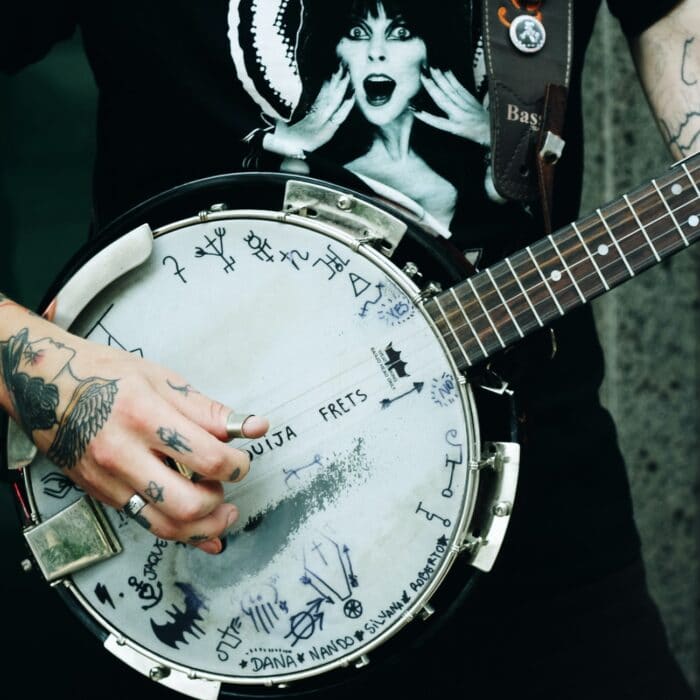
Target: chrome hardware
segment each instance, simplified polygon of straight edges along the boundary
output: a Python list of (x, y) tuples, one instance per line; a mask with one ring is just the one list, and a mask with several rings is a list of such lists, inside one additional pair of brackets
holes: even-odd
[[(160, 678), (152, 679), (184, 695), (201, 700), (217, 700), (221, 686), (221, 682), (202, 679), (193, 674), (184, 672), (173, 668), (167, 668), (168, 673)], [(110, 634), (104, 642), (104, 647), (127, 665), (146, 676), (151, 678), (151, 671), (154, 670), (153, 659), (148, 657), (132, 648), (125, 640)], [(158, 666), (154, 668), (162, 668)]]
[(403, 266), (402, 270), (408, 277), (419, 285), (423, 278), (423, 276), (418, 266), (413, 262), (409, 261)]
[(506, 394), (510, 396), (514, 394), (513, 390), (509, 388), (509, 383), (501, 378), (497, 377), (498, 386), (490, 386), (483, 384), (479, 384), (479, 387), (484, 390), (493, 393), (497, 395), (502, 396)]
[(512, 511), (512, 503), (504, 501), (496, 504), (492, 507), (492, 512), (495, 516), (500, 517), (506, 517), (511, 515)]
[(426, 301), (443, 291), (441, 284), (437, 282), (431, 281), (421, 291), (419, 295), (420, 300)]
[(538, 156), (547, 164), (554, 164), (558, 162), (562, 155), (565, 145), (565, 141), (559, 136), (548, 130), (543, 145)]
[(363, 655), (359, 657), (359, 658), (355, 664), (355, 668), (359, 669), (360, 668), (366, 667), (370, 662), (369, 656), (363, 654)]
[(435, 610), (428, 602), (422, 608), (419, 613), (420, 619), (424, 621), (430, 618), (434, 614)]
[(38, 451), (35, 445), (13, 419), (9, 417), (7, 428), (7, 437), (8, 469), (13, 470), (19, 470), (29, 466), (36, 456)]
[(340, 226), (351, 234), (360, 244), (367, 243), (376, 244), (381, 252), (387, 257), (391, 256), (400, 242), (407, 228), (406, 224), (377, 206), (351, 195), (326, 187), (311, 183), (289, 180), (286, 185), (284, 200), (284, 211), (288, 214), (293, 214), (323, 221)]
[(149, 678), (153, 681), (159, 681), (169, 676), (171, 671), (169, 668), (162, 666), (155, 666), (149, 670)]
[(48, 582), (54, 582), (74, 572), (120, 553), (122, 547), (100, 505), (87, 495), (63, 510), (39, 524), (26, 529), (24, 535), (36, 562)]
[(486, 442), (484, 446), (485, 457), (478, 462), (480, 488), (487, 489), (486, 507), (479, 513), (475, 514), (474, 533), (466, 539), (463, 547), (470, 554), (470, 564), (483, 571), (490, 571), (495, 561), (504, 539), (512, 511), (512, 505), (515, 499), (520, 457), (520, 447), (517, 443), (495, 442)]
[(204, 210), (200, 210), (197, 215), (200, 222), (205, 223), (209, 218), (210, 214), (215, 214), (227, 210), (228, 208), (227, 204), (219, 202), (211, 205), (208, 209)]
[(32, 561), (29, 559), (25, 559), (20, 562), (20, 566), (22, 570), (24, 573), (28, 573), (32, 571), (34, 567)]

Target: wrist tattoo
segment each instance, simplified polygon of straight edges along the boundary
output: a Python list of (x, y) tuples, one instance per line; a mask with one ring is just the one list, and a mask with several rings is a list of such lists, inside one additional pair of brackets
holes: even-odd
[[(30, 437), (34, 431), (44, 431), (56, 428), (56, 433), (46, 455), (61, 468), (70, 469), (81, 459), (89, 442), (102, 428), (110, 415), (118, 389), (116, 380), (98, 377), (80, 378), (74, 374), (71, 366), (76, 350), (46, 336), (30, 342), (28, 328), (24, 328), (15, 335), (0, 343), (0, 375), (8, 391), (20, 423)], [(61, 377), (60, 385), (56, 380)]]
[(156, 432), (163, 445), (179, 453), (188, 452), (193, 452), (187, 443), (187, 439), (176, 430), (164, 427), (160, 427)]

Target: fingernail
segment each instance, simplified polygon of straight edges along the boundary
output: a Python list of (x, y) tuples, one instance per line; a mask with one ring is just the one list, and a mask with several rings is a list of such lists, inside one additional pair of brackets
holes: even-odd
[(252, 415), (247, 417), (242, 426), (243, 432), (245, 437), (248, 437), (261, 431), (262, 430), (266, 431), (268, 428), (268, 420), (262, 416)]
[(219, 554), (223, 548), (222, 542), (217, 538), (215, 539), (211, 539), (196, 545), (201, 550), (213, 555)]

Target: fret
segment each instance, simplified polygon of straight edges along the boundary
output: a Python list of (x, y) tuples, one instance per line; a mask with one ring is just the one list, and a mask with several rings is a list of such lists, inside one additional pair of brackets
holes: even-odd
[(490, 268), (486, 268), (485, 271), (490, 281), (497, 293), (502, 304), (510, 318), (517, 332), (522, 339), (525, 335), (512, 312), (492, 274)]
[(635, 273), (628, 261), (618, 242), (600, 209), (599, 208), (595, 211), (602, 222), (613, 243), (625, 265), (629, 273), (630, 277), (634, 277)]
[[(437, 296), (432, 299), (435, 303), (445, 323), (450, 334), (452, 335), (461, 354), (466, 361), (468, 366), (473, 365), (462, 343), (457, 335), (444, 310)], [(444, 333), (442, 337), (446, 337)]]
[(644, 225), (643, 225), (629, 199), (627, 194), (623, 195), (624, 200), (631, 211), (645, 238), (648, 244), (651, 249), (653, 254), (657, 261), (657, 262), (661, 262), (661, 258), (658, 253), (651, 240)]
[(551, 234), (548, 238), (562, 263), (581, 300), (583, 304), (587, 301), (580, 288), (576, 281), (576, 280), (569, 267), (558, 248)]
[(673, 211), (670, 207), (666, 199), (663, 195), (661, 190), (657, 184), (656, 180), (652, 179), (651, 181), (665, 207), (672, 219), (686, 247), (689, 246), (689, 242), (675, 216)]
[(489, 268), (497, 288), (507, 302), (508, 309), (516, 320), (517, 326), (524, 334), (539, 327), (537, 318), (528, 298), (523, 292), (517, 274), (513, 274), (505, 261), (503, 260)]
[(463, 306), (455, 292), (454, 287), (449, 290), (453, 297), (463, 317), (466, 321), (484, 356), (484, 357), (488, 357), (488, 353), (485, 348), (481, 340)]
[(603, 284), (605, 290), (608, 291), (609, 290), (609, 286), (588, 246), (575, 222), (571, 223), (572, 227), (581, 243), (586, 253), (597, 273), (599, 277)]
[(685, 162), (681, 164), (681, 165), (697, 194), (698, 197), (700, 197), (700, 191), (695, 180), (688, 169)]
[(528, 245), (525, 249), (534, 263), (535, 267), (539, 273), (541, 278), (550, 294), (560, 314), (563, 315), (565, 313), (552, 289), (549, 284), (545, 276), (537, 262), (529, 246)]
[(494, 323), (492, 318), (483, 302), (474, 285), (470, 277), (467, 281), (471, 288), (473, 293), (482, 309), (502, 348), (506, 347), (496, 325)]
[(514, 278), (533, 314), (539, 326), (542, 327), (544, 325), (531, 300), (529, 296), (523, 286), (510, 261), (508, 257), (506, 257), (505, 262), (510, 270)]
[[(661, 197), (653, 186), (648, 189), (648, 194), (639, 195), (630, 197), (630, 202), (636, 211), (655, 247), (660, 256), (665, 256), (668, 250), (675, 250), (681, 247), (686, 247), (683, 239), (687, 237), (683, 229), (683, 223), (684, 212), (693, 211), (697, 208), (696, 199), (689, 188), (675, 196), (674, 207), (676, 211), (671, 210), (673, 216), (669, 216), (669, 207), (665, 204), (666, 197)], [(662, 195), (670, 180), (667, 176), (656, 184)], [(646, 257), (636, 267), (640, 269), (646, 268), (655, 261)], [(692, 195), (692, 200), (688, 202), (688, 195)], [(681, 229), (675, 226), (676, 221)]]

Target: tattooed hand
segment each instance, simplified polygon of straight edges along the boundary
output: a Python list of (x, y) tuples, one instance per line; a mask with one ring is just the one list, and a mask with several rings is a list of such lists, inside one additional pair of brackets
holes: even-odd
[(289, 157), (303, 157), (304, 153), (314, 151), (327, 143), (334, 135), (340, 125), (345, 121), (355, 102), (354, 96), (346, 97), (350, 77), (345, 68), (341, 66), (322, 87), (315, 101), (306, 115), (299, 121), (291, 125), (281, 121), (277, 123), (273, 132), (265, 136), (263, 144), (267, 150)]
[[(86, 341), (68, 333), (40, 318), (31, 316), (19, 306), (4, 304), (0, 311), (0, 402), (23, 428), (35, 444), (82, 489), (105, 504), (121, 509), (136, 492), (148, 503), (136, 519), (160, 538), (188, 542), (212, 554), (221, 551), (220, 534), (237, 519), (236, 506), (223, 502), (222, 481), (239, 481), (249, 470), (249, 455), (226, 444), (226, 425), (231, 409), (196, 392), (184, 379), (155, 364), (125, 352)], [(259, 437), (267, 431), (268, 420), (253, 416), (243, 424), (246, 437)], [(192, 481), (165, 463), (167, 459), (198, 475)]]

